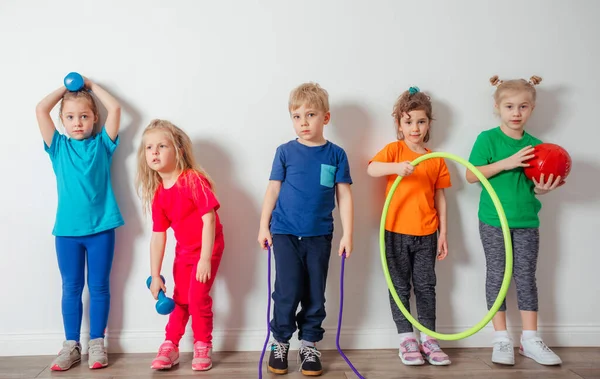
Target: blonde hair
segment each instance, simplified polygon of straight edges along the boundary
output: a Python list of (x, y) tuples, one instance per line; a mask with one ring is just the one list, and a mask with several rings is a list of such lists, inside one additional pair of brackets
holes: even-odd
[[(163, 131), (174, 147), (176, 158), (176, 169), (180, 174), (187, 170), (192, 171), (195, 175), (204, 177), (208, 181), (210, 189), (214, 192), (214, 183), (208, 174), (196, 161), (193, 154), (192, 143), (189, 137), (183, 130), (166, 120), (154, 119), (150, 123), (145, 129), (137, 152), (138, 164), (136, 183), (137, 191), (142, 200), (144, 212), (152, 209), (152, 203), (156, 192), (159, 186), (162, 182), (160, 175), (156, 171), (151, 169), (146, 162), (144, 136), (148, 133), (154, 131)], [(194, 198), (197, 194), (194, 181), (190, 181), (187, 185), (192, 186), (192, 191)], [(204, 195), (207, 196), (203, 188)]]
[(531, 96), (534, 104), (536, 100), (536, 90), (534, 86), (539, 84), (542, 80), (542, 78), (538, 76), (532, 76), (529, 81), (522, 79), (516, 79), (504, 81), (505, 80), (500, 80), (498, 76), (494, 74), (489, 80), (492, 85), (496, 87), (496, 90), (494, 94), (494, 99), (497, 105), (501, 102), (503, 94), (508, 91), (523, 91), (528, 92)]
[(288, 104), (290, 112), (297, 109), (303, 105), (314, 107), (325, 112), (329, 112), (329, 105), (328, 92), (317, 83), (310, 82), (308, 83), (303, 83), (291, 91)]
[[(401, 118), (404, 113), (408, 113), (417, 110), (421, 110), (425, 112), (428, 119), (431, 121), (433, 120), (432, 113), (432, 105), (430, 97), (416, 87), (411, 87), (411, 89), (404, 91), (398, 98), (393, 107), (392, 117), (394, 117), (396, 132), (398, 140), (403, 140), (404, 138), (403, 134), (400, 129)], [(424, 142), (428, 142), (430, 137), (430, 129), (423, 139)]]
[(97, 106), (91, 94), (86, 90), (81, 90), (73, 92), (67, 91), (63, 96), (60, 103), (59, 108), (59, 117), (62, 124), (62, 117), (63, 105), (65, 101), (81, 100), (81, 99), (87, 102), (94, 115), (95, 120), (92, 135), (99, 133), (97, 121), (99, 120), (99, 114)]

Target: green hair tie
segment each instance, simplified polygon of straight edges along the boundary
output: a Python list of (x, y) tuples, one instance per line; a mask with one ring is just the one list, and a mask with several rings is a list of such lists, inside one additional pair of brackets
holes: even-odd
[(409, 93), (410, 95), (414, 95), (416, 93), (420, 91), (421, 90), (417, 87), (410, 87), (409, 89)]

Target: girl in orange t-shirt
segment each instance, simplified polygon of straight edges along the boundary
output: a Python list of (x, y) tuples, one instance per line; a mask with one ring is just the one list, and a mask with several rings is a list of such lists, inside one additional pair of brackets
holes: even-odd
[[(373, 157), (368, 166), (368, 174), (373, 177), (387, 176), (386, 197), (398, 175), (403, 176), (402, 185), (397, 187), (389, 206), (385, 229), (386, 255), (390, 274), (394, 287), (406, 309), (410, 311), (409, 302), (412, 278), (416, 300), (419, 323), (435, 332), (436, 310), (436, 284), (435, 261), (444, 259), (448, 254), (447, 239), (446, 204), (444, 189), (451, 186), (450, 176), (444, 160), (439, 158), (425, 160), (416, 167), (409, 163), (421, 155), (431, 152), (424, 145), (429, 140), (432, 117), (432, 107), (430, 98), (416, 87), (412, 87), (400, 96), (394, 105), (393, 114), (398, 140), (387, 145)], [(411, 324), (398, 309), (390, 293), (390, 302), (392, 313), (400, 338), (399, 356), (405, 365), (423, 365), (425, 358), (431, 365), (450, 365), (450, 359), (441, 349), (437, 340), (421, 333), (421, 344), (416, 338)]]

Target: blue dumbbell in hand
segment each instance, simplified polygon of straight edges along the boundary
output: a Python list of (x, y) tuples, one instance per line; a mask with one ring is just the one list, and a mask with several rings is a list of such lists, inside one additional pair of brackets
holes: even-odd
[[(166, 296), (162, 289), (158, 292), (158, 300), (156, 304), (156, 310), (159, 314), (164, 315), (168, 315), (174, 310), (175, 304), (174, 300)], [(148, 288), (150, 289), (152, 279), (151, 275), (146, 282)], [(161, 275), (161, 278), (164, 284), (165, 282), (165, 278)]]
[(76, 72), (70, 72), (64, 79), (64, 84), (67, 89), (68, 90), (72, 92), (76, 92), (80, 90), (84, 87), (84, 80), (82, 76), (78, 73)]

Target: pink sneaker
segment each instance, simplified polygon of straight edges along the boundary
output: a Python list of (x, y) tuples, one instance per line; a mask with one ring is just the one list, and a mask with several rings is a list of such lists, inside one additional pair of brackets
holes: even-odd
[(432, 365), (442, 366), (452, 364), (447, 354), (444, 353), (440, 347), (438, 341), (434, 338), (428, 337), (422, 344), (420, 348), (422, 354), (425, 359)]
[(179, 350), (177, 346), (171, 341), (167, 340), (168, 341), (163, 342), (159, 348), (158, 354), (152, 362), (151, 368), (155, 370), (163, 370), (171, 368), (179, 363)]
[(415, 338), (405, 338), (400, 344), (399, 352), (399, 356), (403, 364), (411, 366), (414, 365), (423, 365), (424, 363), (423, 358), (419, 350), (419, 344)]
[(194, 342), (194, 354), (192, 362), (192, 369), (195, 371), (204, 371), (209, 370), (212, 366), (212, 357), (211, 359), (212, 351), (212, 345), (200, 341)]

